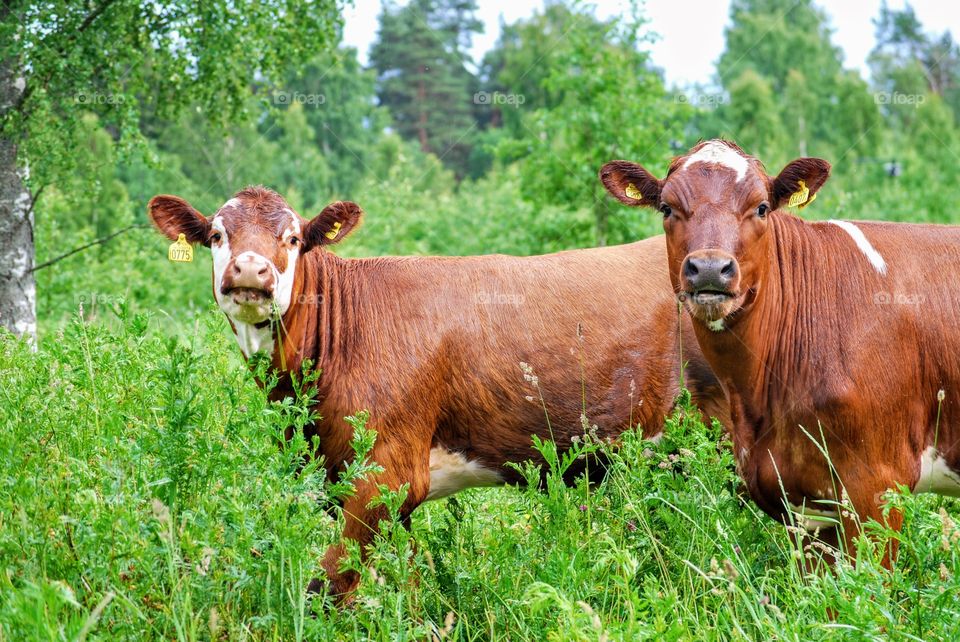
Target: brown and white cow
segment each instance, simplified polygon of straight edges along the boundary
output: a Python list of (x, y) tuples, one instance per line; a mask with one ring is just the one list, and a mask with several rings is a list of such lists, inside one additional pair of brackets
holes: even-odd
[[(848, 549), (859, 528), (855, 514), (840, 508), (844, 490), (860, 517), (884, 522), (882, 494), (896, 486), (960, 496), (960, 287), (950, 279), (960, 268), (960, 227), (848, 221), (806, 222), (781, 208), (809, 204), (831, 173), (828, 161), (806, 157), (791, 162), (775, 177), (768, 176), (760, 163), (731, 142), (712, 139), (674, 160), (662, 181), (635, 163), (614, 160), (603, 167), (599, 176), (609, 192), (625, 204), (658, 208), (664, 217), (670, 278), (693, 320), (696, 339), (727, 394), (733, 422), (732, 435), (741, 474), (754, 500), (771, 516), (816, 530), (832, 544), (844, 538)], [(885, 522), (898, 530), (903, 516), (893, 510)], [(890, 547), (884, 563), (892, 563), (897, 549)]]
[[(254, 187), (241, 190), (208, 219), (177, 196), (156, 196), (148, 209), (157, 228), (172, 240), (181, 235), (212, 250), (214, 296), (229, 319), (245, 356), (266, 349), (278, 370), (298, 373), (305, 358), (323, 370), (317, 388), (321, 421), (309, 428), (333, 473), (350, 457), (351, 430), (343, 418), (365, 408), (373, 412), (370, 425), (378, 434), (372, 457), (386, 472), (362, 484), (342, 508), (346, 519), (344, 536), (365, 544), (371, 541), (384, 510), (368, 506), (379, 482), (394, 488), (409, 483), (404, 519), (421, 503), (468, 487), (522, 482), (519, 474), (505, 463), (539, 459), (530, 436), (553, 437), (562, 449), (583, 432), (581, 413), (599, 427), (599, 437), (616, 437), (632, 423), (643, 425), (644, 435), (656, 439), (680, 389), (679, 315), (670, 289), (662, 238), (624, 246), (524, 258), (502, 256), (341, 259), (326, 249), (344, 238), (360, 222), (361, 208), (350, 202), (335, 202), (310, 221), (301, 218), (275, 191)], [(729, 422), (721, 389), (692, 341), (683, 347), (688, 387), (703, 411)], [(357, 574), (338, 570), (343, 546), (330, 548), (323, 563), (333, 595), (343, 595), (355, 586)], [(289, 379), (282, 378), (273, 398), (292, 395)], [(274, 306), (283, 323), (270, 323)]]

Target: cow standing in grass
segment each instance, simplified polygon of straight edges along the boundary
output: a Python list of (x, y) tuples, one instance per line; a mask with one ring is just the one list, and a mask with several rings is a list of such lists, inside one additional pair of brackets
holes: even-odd
[[(848, 221), (806, 222), (781, 208), (809, 204), (829, 176), (830, 166), (824, 159), (804, 158), (791, 162), (775, 177), (768, 176), (759, 162), (731, 142), (716, 140), (702, 143), (673, 162), (662, 181), (635, 163), (612, 160), (599, 174), (609, 193), (628, 205), (653, 207), (663, 213), (670, 278), (693, 320), (695, 337), (726, 392), (733, 423), (732, 434), (739, 470), (754, 500), (771, 516), (806, 527), (834, 545), (845, 539), (848, 551), (862, 519), (871, 518), (899, 530), (903, 516), (895, 509), (884, 515), (883, 494), (901, 484), (915, 490), (960, 496), (960, 287), (954, 279), (960, 267), (960, 227)], [(890, 546), (883, 562), (889, 567), (896, 555), (895, 543)]]
[[(351, 457), (351, 430), (343, 417), (365, 408), (372, 412), (370, 427), (379, 433), (371, 457), (386, 470), (379, 476), (361, 483), (344, 505), (345, 537), (369, 544), (385, 509), (368, 507), (380, 483), (394, 489), (410, 485), (401, 512), (405, 520), (420, 503), (470, 487), (522, 482), (521, 476), (505, 463), (542, 459), (532, 448), (532, 435), (554, 439), (562, 450), (583, 433), (582, 414), (599, 427), (600, 438), (616, 438), (633, 423), (641, 425), (647, 438), (657, 437), (681, 387), (680, 317), (670, 290), (662, 238), (624, 246), (524, 258), (502, 256), (341, 259), (326, 249), (346, 237), (361, 220), (361, 208), (350, 202), (335, 202), (310, 221), (300, 218), (277, 193), (256, 186), (242, 190), (207, 219), (177, 196), (157, 196), (148, 204), (151, 219), (165, 236), (208, 246), (213, 254), (213, 289), (245, 356), (266, 350), (280, 372), (298, 373), (307, 358), (323, 371), (317, 385), (319, 422), (308, 429), (333, 474)], [(687, 381), (694, 400), (708, 415), (728, 419), (722, 392), (692, 340), (683, 349)], [(331, 594), (344, 595), (356, 587), (357, 573), (339, 571), (344, 547), (333, 546), (323, 560)], [(274, 399), (293, 394), (285, 375), (271, 395)]]

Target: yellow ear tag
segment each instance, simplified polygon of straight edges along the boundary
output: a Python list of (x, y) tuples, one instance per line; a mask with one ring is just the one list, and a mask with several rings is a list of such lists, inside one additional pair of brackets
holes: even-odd
[(796, 207), (798, 206), (802, 207), (812, 201), (809, 197), (809, 189), (803, 180), (799, 180), (798, 183), (800, 189), (790, 196), (787, 206), (790, 207)]
[(636, 186), (632, 183), (628, 183), (625, 189), (625, 194), (630, 198), (637, 200), (642, 200), (643, 198), (642, 194)]
[(193, 258), (193, 247), (185, 240), (185, 235), (181, 233), (176, 241), (168, 247), (168, 259), (173, 262), (192, 262)]
[(336, 239), (340, 232), (342, 226), (341, 222), (338, 221), (334, 223), (333, 228), (328, 232), (324, 234), (328, 239), (332, 240)]
[(811, 197), (804, 203), (800, 205), (799, 205), (798, 209), (803, 209), (808, 206), (815, 201), (817, 197), (817, 193), (814, 193), (812, 197)]

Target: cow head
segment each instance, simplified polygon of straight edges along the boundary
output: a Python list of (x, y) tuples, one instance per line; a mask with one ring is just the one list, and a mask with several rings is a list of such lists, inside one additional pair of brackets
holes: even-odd
[(689, 152), (673, 161), (664, 180), (657, 179), (640, 165), (626, 161), (611, 161), (602, 167), (600, 177), (607, 190), (625, 205), (654, 207), (663, 214), (672, 283), (693, 317), (716, 331), (723, 331), (727, 317), (744, 307), (760, 287), (769, 259), (770, 235), (766, 234), (770, 218), (786, 205), (805, 205), (812, 201), (830, 174), (830, 164), (822, 159), (804, 158), (792, 161), (775, 177), (768, 176), (760, 162), (729, 141), (711, 140), (697, 145)]
[(303, 219), (277, 193), (262, 187), (248, 187), (235, 195), (211, 217), (204, 217), (185, 200), (175, 196), (157, 195), (149, 203), (149, 215), (158, 230), (173, 241), (183, 234), (188, 242), (210, 247), (213, 257), (213, 289), (218, 304), (233, 322), (255, 325), (267, 323), (273, 314), (284, 315), (293, 301), (297, 267), (304, 254), (338, 242), (356, 227), (362, 216), (359, 206), (351, 202), (337, 202), (330, 205), (310, 221)]

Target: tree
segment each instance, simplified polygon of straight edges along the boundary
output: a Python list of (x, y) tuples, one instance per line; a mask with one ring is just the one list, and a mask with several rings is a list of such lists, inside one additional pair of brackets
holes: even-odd
[(377, 103), (375, 71), (361, 68), (355, 49), (345, 48), (331, 54), (319, 56), (307, 64), (292, 71), (284, 81), (285, 95), (291, 97), (291, 106), (301, 97), (307, 122), (313, 130), (316, 143), (325, 161), (334, 170), (330, 173), (328, 183), (322, 186), (329, 192), (327, 196), (348, 196), (370, 169), (372, 151), (389, 123), (390, 113)]
[[(667, 159), (670, 154), (670, 141), (681, 136), (682, 126), (690, 114), (682, 105), (667, 100), (661, 79), (650, 67), (647, 55), (639, 50), (642, 21), (638, 15), (600, 24), (582, 9), (576, 7), (577, 17), (544, 62), (549, 71), (542, 81), (546, 94), (560, 98), (556, 106), (524, 112), (522, 127), (524, 137), (518, 141), (508, 141), (501, 146), (503, 159), (518, 159), (521, 164), (521, 188), (525, 198), (536, 204), (562, 205), (574, 209), (588, 208), (593, 218), (592, 243), (603, 246), (612, 238), (638, 238), (638, 230), (613, 231), (610, 204), (596, 174), (604, 162), (617, 158)], [(646, 230), (653, 231), (655, 217), (644, 224)]]
[(473, 112), (477, 81), (467, 68), (469, 60), (466, 50), (472, 34), (481, 32), (482, 24), (473, 16), (476, 6), (474, 0), (413, 0), (401, 9), (386, 3), (381, 14), (378, 38), (371, 49), (370, 60), (378, 75), (378, 96), (381, 104), (390, 110), (398, 133), (404, 138), (416, 140), (424, 152), (434, 153), (461, 176), (465, 173), (471, 145), (471, 137), (476, 127)]
[[(955, 118), (960, 118), (960, 49), (948, 31), (939, 36), (926, 33), (909, 3), (901, 10), (891, 10), (884, 1), (878, 18), (875, 22), (877, 43), (869, 57), (869, 62), (877, 88), (890, 98), (885, 105), (889, 115), (902, 122), (909, 121), (916, 113), (917, 101), (906, 97), (916, 97), (928, 92), (941, 98), (953, 110)], [(900, 103), (892, 98), (899, 95), (905, 97)]]
[(35, 335), (35, 305), (33, 212), (39, 192), (71, 171), (73, 151), (67, 144), (85, 112), (95, 112), (128, 150), (142, 143), (143, 114), (170, 119), (188, 105), (198, 104), (209, 117), (222, 123), (241, 114), (254, 77), (270, 82), (288, 63), (304, 58), (331, 42), (339, 21), (336, 0), (301, 1), (279, 0), (239, 4), (226, 0), (184, 0), (174, 3), (153, 4), (130, 0), (52, 0), (40, 4), (23, 0), (0, 1), (0, 131), (0, 325), (20, 335)]
[(785, 162), (792, 158), (809, 154), (826, 156), (835, 153), (840, 156), (854, 150), (864, 156), (876, 151), (882, 132), (879, 108), (864, 80), (843, 68), (841, 52), (831, 41), (831, 32), (826, 15), (809, 0), (733, 0), (731, 7), (731, 22), (725, 33), (726, 47), (718, 63), (719, 81), (731, 100), (717, 109), (724, 131), (744, 139), (747, 146), (773, 163)]

